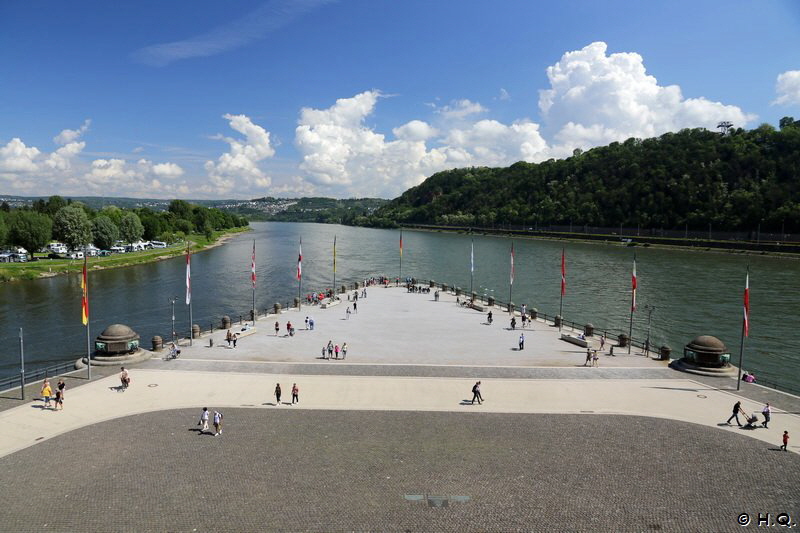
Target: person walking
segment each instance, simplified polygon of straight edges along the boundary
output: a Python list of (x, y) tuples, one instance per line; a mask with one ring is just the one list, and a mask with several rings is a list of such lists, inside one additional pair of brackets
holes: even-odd
[(743, 426), (742, 425), (737, 415), (741, 412), (744, 416), (744, 412), (741, 406), (741, 401), (737, 401), (734, 405), (732, 410), (732, 414), (727, 421), (726, 424), (730, 425), (731, 420), (735, 419), (739, 427)]
[(277, 320), (274, 325), (275, 332), (275, 336), (278, 336), (280, 328), (279, 322)]
[(592, 361), (592, 357), (591, 350), (588, 348), (587, 347), (586, 354), (586, 358), (585, 362), (583, 366), (588, 366), (590, 365)]
[(476, 399), (477, 399), (479, 404), (482, 404), (483, 399), (481, 395), (480, 389), (481, 381), (477, 381), (473, 387), (472, 389), (473, 397), (471, 402), (473, 405)]
[(346, 318), (349, 319), (351, 314), (351, 311), (349, 305), (346, 309)]
[(214, 436), (219, 436), (222, 432), (222, 423), (223, 415), (219, 412), (215, 410), (213, 416), (213, 423), (215, 430)]
[(310, 316), (309, 319), (309, 327), (313, 332), (315, 324), (312, 316)]
[(234, 350), (236, 348), (238, 339), (239, 337), (239, 333), (234, 333), (232, 338), (233, 346)]
[(287, 321), (286, 329), (289, 336), (291, 336), (293, 335), (292, 328), (293, 330), (292, 325), (290, 321)]
[(787, 448), (789, 440), (789, 435), (788, 431), (784, 431), (782, 438), (782, 445), (780, 448), (784, 451), (788, 451)]
[(50, 401), (52, 394), (52, 390), (48, 379), (45, 379), (42, 386), (41, 390), (41, 394), (43, 398), (44, 402), (44, 408), (52, 408)]
[(592, 366), (595, 367), (599, 367), (599, 358), (598, 353), (595, 349), (592, 353)]
[(492, 324), (493, 316), (492, 311), (489, 311), (487, 315), (487, 320), (488, 324)]
[(323, 359), (327, 359), (326, 355), (327, 353), (327, 346), (325, 345), (323, 345), (321, 352), (321, 358)]
[(299, 403), (299, 388), (295, 382), (292, 387), (291, 393), (292, 397), (292, 405), (296, 404), (294, 403)]
[(516, 318), (512, 316), (510, 324), (511, 330), (515, 330), (516, 322)]
[(228, 329), (226, 335), (226, 339), (228, 347), (230, 347), (233, 339), (233, 335), (230, 329)]
[(331, 340), (330, 339), (327, 345), (328, 358), (332, 358), (333, 354), (333, 344)]
[(602, 335), (600, 339), (600, 350), (603, 351), (605, 344), (605, 335)]
[(524, 340), (525, 342), (524, 334), (521, 333), (519, 339), (519, 349), (521, 352), (524, 348)]
[(346, 357), (347, 353), (347, 344), (348, 343), (344, 342), (341, 348), (342, 355), (342, 359), (343, 361)]
[(54, 411), (63, 410), (63, 396), (62, 391), (57, 389), (55, 393), (54, 404)]
[(767, 402), (765, 406), (762, 410), (762, 414), (764, 417), (764, 422), (762, 422), (762, 424), (764, 428), (768, 428), (768, 424), (770, 420), (771, 414), (771, 408), (769, 403)]
[(125, 368), (124, 365), (121, 369), (120, 375), (121, 389), (127, 389), (131, 381), (131, 379), (129, 373)]
[(336, 344), (334, 348), (335, 355), (335, 359), (339, 360), (339, 354), (340, 348), (338, 344)]
[(527, 317), (525, 314), (521, 314), (521, 325), (522, 329), (525, 329), (526, 325)]
[(357, 314), (357, 302), (354, 301), (353, 304), (353, 310), (354, 314)]
[(305, 329), (308, 330), (309, 328), (309, 318), (307, 315), (305, 318)]
[(275, 390), (276, 404), (278, 407), (281, 403), (281, 388), (279, 382), (276, 386)]
[(209, 428), (208, 424), (209, 416), (208, 408), (204, 407), (201, 413), (198, 423), (201, 427), (200, 432), (201, 434), (206, 432)]

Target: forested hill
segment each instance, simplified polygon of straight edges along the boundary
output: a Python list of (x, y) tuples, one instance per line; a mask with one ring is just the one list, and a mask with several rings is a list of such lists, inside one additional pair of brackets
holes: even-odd
[(701, 129), (688, 129), (644, 140), (633, 138), (584, 152), (576, 151), (573, 157), (534, 164), (521, 162), (506, 168), (465, 168), (437, 173), (375, 212), (369, 221), (373, 225), (386, 226), (398, 223), (415, 223), (489, 227), (495, 224), (533, 225), (568, 224), (614, 227), (621, 225), (668, 229), (704, 229), (710, 224), (719, 229), (752, 230), (760, 223), (762, 230), (785, 228), (786, 232), (800, 232), (800, 121), (787, 117), (780, 121), (780, 131), (765, 123), (754, 130), (732, 129), (725, 134)]

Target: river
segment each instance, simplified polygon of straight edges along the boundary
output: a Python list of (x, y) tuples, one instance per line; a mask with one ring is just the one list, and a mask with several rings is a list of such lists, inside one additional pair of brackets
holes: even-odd
[[(633, 257), (636, 253), (638, 288), (633, 337), (645, 338), (648, 325), (648, 306), (655, 306), (651, 316), (651, 346), (670, 345), (675, 356), (695, 335), (708, 334), (721, 338), (737, 362), (742, 324), (742, 300), (746, 269), (750, 268), (751, 306), (751, 333), (744, 343), (744, 367), (763, 379), (795, 390), (800, 376), (800, 353), (793, 339), (800, 322), (800, 260), (768, 256), (635, 247), (607, 244), (515, 239), (515, 275), (511, 300), (554, 316), (559, 310), (561, 249), (566, 248), (567, 289), (563, 304), (563, 317), (581, 323), (592, 322), (596, 328), (627, 333), (630, 314), (630, 282)], [(251, 264), (252, 244), (256, 240), (257, 307), (261, 313), (276, 302), (286, 305), (299, 293), (296, 277), (298, 244), (302, 236), (303, 264), (303, 294), (333, 286), (333, 236), (337, 236), (337, 285), (380, 274), (395, 277), (399, 274), (399, 231), (300, 223), (252, 223), (252, 232), (234, 237), (229, 243), (192, 255), (193, 322), (206, 329), (219, 326), (221, 316), (247, 316), (252, 305)], [(23, 328), (26, 368), (49, 365), (86, 354), (86, 330), (80, 319), (80, 277), (75, 275), (0, 284), (0, 378), (19, 373), (19, 328)], [(172, 300), (176, 298), (175, 309), (176, 330), (187, 336), (190, 321), (185, 300), (185, 259), (180, 257), (149, 264), (90, 272), (90, 330), (92, 339), (113, 323), (126, 323), (141, 335), (143, 347), (149, 347), (152, 335), (170, 336)], [(462, 287), (466, 291), (470, 286), (470, 245), (474, 238), (473, 291), (508, 301), (511, 240), (503, 237), (404, 231), (402, 274)], [(431, 362), (437, 355), (432, 347)]]

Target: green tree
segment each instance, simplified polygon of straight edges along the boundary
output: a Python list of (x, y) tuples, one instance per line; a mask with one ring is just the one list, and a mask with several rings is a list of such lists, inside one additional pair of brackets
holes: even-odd
[(53, 219), (53, 232), (57, 238), (61, 240), (71, 249), (79, 249), (90, 243), (92, 239), (91, 224), (85, 211), (78, 205), (72, 204), (60, 208), (56, 213)]
[(122, 240), (128, 243), (132, 243), (141, 239), (144, 233), (144, 229), (138, 215), (132, 212), (128, 212), (122, 218), (120, 224), (120, 233)]
[(7, 240), (8, 232), (8, 228), (5, 220), (5, 216), (2, 215), (2, 212), (0, 212), (0, 245), (6, 244)]
[(191, 205), (187, 202), (183, 200), (176, 200), (171, 200), (168, 210), (179, 218), (182, 219), (190, 219), (192, 216), (192, 209)]
[(32, 254), (42, 248), (50, 241), (52, 232), (52, 222), (50, 218), (43, 214), (32, 211), (19, 209), (11, 212), (8, 216), (8, 235), (7, 239), (9, 243), (23, 247)]
[(109, 217), (105, 215), (99, 215), (94, 219), (92, 231), (94, 244), (101, 249), (109, 249), (119, 237), (119, 229)]

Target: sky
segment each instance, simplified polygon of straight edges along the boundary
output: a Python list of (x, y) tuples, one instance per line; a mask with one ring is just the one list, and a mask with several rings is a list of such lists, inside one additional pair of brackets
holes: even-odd
[(538, 162), (632, 137), (644, 138), (695, 126), (713, 129), (723, 120), (748, 129), (800, 114), (800, 3), (796, 0), (548, 0), (265, 0), (211, 1), (3, 0), (0, 5), (0, 194), (203, 199), (316, 196), (393, 198), (438, 171), (469, 166), (506, 166), (518, 161)]

